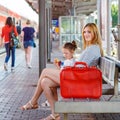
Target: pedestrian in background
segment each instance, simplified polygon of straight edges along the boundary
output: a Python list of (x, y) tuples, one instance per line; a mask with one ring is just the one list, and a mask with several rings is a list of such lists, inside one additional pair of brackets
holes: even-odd
[(34, 45), (35, 30), (32, 26), (31, 28), (31, 24), (30, 20), (27, 20), (26, 22), (26, 26), (22, 29), (21, 36), (21, 42), (23, 42), (23, 44), (25, 52), (25, 56), (26, 64), (29, 69), (32, 68), (31, 64), (32, 52), (32, 48)]
[(21, 26), (18, 22), (17, 20), (16, 25), (16, 27), (18, 35), (18, 39), (20, 39), (21, 30)]
[(21, 33), (21, 26), (18, 22), (17, 20), (16, 25), (16, 27), (18, 35), (22, 34)]
[(2, 28), (1, 40), (0, 41), (0, 46), (5, 45), (6, 54), (4, 66), (5, 71), (9, 70), (8, 69), (8, 63), (10, 56), (10, 54), (12, 54), (12, 58), (11, 61), (12, 59), (11, 66), (11, 71), (14, 71), (15, 61), (15, 50), (16, 46), (10, 47), (10, 45), (11, 37), (10, 39), (10, 34), (13, 30), (15, 36), (19, 36), (18, 35), (15, 25), (14, 26), (13, 21), (11, 17), (7, 17), (5, 24)]

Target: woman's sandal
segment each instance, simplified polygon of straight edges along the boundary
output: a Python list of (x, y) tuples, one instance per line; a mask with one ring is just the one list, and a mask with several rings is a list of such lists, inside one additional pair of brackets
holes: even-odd
[(55, 115), (51, 114), (47, 117), (40, 120), (60, 120), (60, 115), (59, 114)]
[(34, 105), (30, 102), (32, 101), (29, 101), (29, 102), (25, 104), (25, 105), (21, 107), (21, 110), (25, 110), (36, 109), (39, 107), (37, 103)]

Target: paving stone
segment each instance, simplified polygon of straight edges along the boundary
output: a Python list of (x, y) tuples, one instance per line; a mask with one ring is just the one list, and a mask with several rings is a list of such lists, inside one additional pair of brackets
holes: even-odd
[[(11, 71), (7, 72), (4, 72), (2, 67), (0, 67), (0, 75), (3, 78), (0, 77), (0, 120), (39, 120), (49, 115), (51, 112), (49, 107), (41, 107), (41, 104), (46, 100), (44, 94), (42, 94), (42, 95), (38, 102), (40, 106), (40, 108), (39, 109), (31, 110), (24, 111), (20, 110), (20, 106), (24, 105), (32, 96), (36, 87), (39, 76), (39, 70), (38, 65), (39, 67), (38, 60), (39, 56), (38, 52), (38, 48), (34, 48), (33, 51), (34, 52), (32, 61), (32, 65), (33, 65), (32, 69), (28, 69), (25, 64), (24, 56), (24, 52), (22, 50), (18, 49), (17, 48), (16, 55), (16, 61), (17, 59), (15, 71), (14, 73), (11, 73)], [(120, 114), (69, 114), (68, 116), (69, 120), (120, 120)], [(53, 47), (55, 46), (51, 55), (51, 62), (56, 57), (63, 59), (61, 52), (58, 50), (55, 49), (58, 48), (56, 42), (58, 41), (54, 41), (53, 43)], [(3, 62), (4, 56), (1, 56), (0, 58), (0, 62)], [(53, 67), (53, 66), (50, 62), (49, 64), (48, 62), (47, 67)], [(61, 120), (63, 120), (63, 114), (60, 114), (61, 118)]]

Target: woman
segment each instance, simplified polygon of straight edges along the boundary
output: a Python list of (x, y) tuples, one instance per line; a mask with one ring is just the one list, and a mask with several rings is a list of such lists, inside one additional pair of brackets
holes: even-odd
[(12, 53), (12, 58), (11, 67), (11, 71), (14, 71), (15, 61), (15, 50), (16, 46), (10, 47), (10, 39), (11, 41), (10, 37), (10, 33), (13, 31), (16, 37), (18, 35), (17, 32), (16, 27), (14, 25), (11, 17), (7, 17), (5, 24), (5, 26), (3, 26), (2, 30), (1, 39), (0, 46), (2, 46), (4, 44), (5, 45), (6, 55), (5, 59), (4, 68), (7, 72), (8, 68), (8, 62), (10, 57), (10, 53)]
[(29, 69), (32, 68), (31, 64), (32, 52), (32, 48), (34, 45), (34, 40), (35, 32), (34, 28), (30, 26), (31, 24), (30, 20), (27, 20), (26, 22), (26, 26), (22, 29), (21, 36), (22, 40), (21, 38), (21, 42), (23, 42), (23, 44), (25, 52), (25, 56), (26, 64)]
[(79, 61), (81, 61), (85, 62), (90, 66), (97, 66), (99, 59), (99, 57), (103, 56), (103, 52), (102, 45), (101, 37), (97, 27), (96, 24), (92, 23), (89, 23), (85, 25), (82, 31), (83, 45), (83, 51), (80, 55)]
[[(45, 68), (42, 72), (40, 78), (39, 78), (36, 90), (33, 96), (29, 102), (25, 105), (20, 108), (23, 110), (30, 109), (34, 109), (38, 107), (38, 103), (37, 102), (39, 98), (43, 91), (50, 105), (51, 111), (51, 115), (45, 118), (45, 120), (55, 120), (60, 119), (60, 118), (59, 114), (55, 114), (54, 111), (54, 103), (59, 99), (55, 96), (58, 94), (52, 94), (54, 93), (52, 89), (51, 88), (60, 86), (60, 71), (59, 69), (55, 69)], [(102, 47), (101, 38), (97, 27), (96, 24), (92, 23), (88, 23), (83, 29), (82, 34), (84, 46), (84, 49), (80, 56), (79, 60), (85, 62), (90, 66), (92, 65), (96, 66), (100, 57), (103, 56), (103, 52)]]

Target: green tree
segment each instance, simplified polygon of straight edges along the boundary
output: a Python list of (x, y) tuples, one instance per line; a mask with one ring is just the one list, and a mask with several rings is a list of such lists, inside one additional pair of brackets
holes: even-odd
[(118, 23), (118, 5), (116, 4), (112, 4), (111, 9), (112, 21), (112, 27), (115, 27)]

